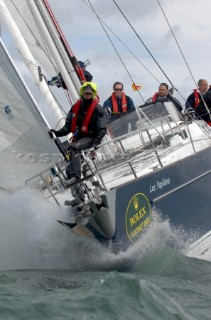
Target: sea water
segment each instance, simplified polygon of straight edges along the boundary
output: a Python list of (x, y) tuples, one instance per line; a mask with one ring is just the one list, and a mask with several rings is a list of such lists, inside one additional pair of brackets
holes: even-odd
[(120, 319), (124, 320), (151, 319), (155, 320), (188, 319), (211, 319), (211, 254), (206, 254), (206, 260), (186, 256), (188, 243), (193, 241), (196, 235), (187, 235), (183, 231), (170, 227), (168, 221), (161, 221), (158, 217), (139, 242), (125, 252), (115, 255), (92, 239), (85, 240), (74, 235), (66, 228), (57, 223), (56, 219), (64, 219), (68, 213), (63, 211), (58, 207), (46, 201), (29, 189), (23, 189), (14, 193), (0, 192), (0, 320), (19, 319), (35, 320), (39, 319), (100, 320)]

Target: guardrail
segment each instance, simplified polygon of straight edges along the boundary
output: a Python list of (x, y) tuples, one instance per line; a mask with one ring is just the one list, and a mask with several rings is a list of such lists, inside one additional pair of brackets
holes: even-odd
[[(139, 129), (109, 141), (107, 137), (108, 141), (100, 145), (96, 153), (93, 149), (82, 151), (82, 157), (84, 164), (89, 172), (88, 176), (92, 175), (92, 185), (100, 186), (100, 189), (106, 191), (110, 190), (111, 183), (104, 178), (111, 172), (117, 172), (119, 168), (124, 168), (122, 175), (118, 176), (120, 180), (127, 171), (129, 181), (130, 180), (138, 178), (141, 174), (136, 167), (141, 165), (149, 166), (151, 162), (154, 165), (151, 170), (158, 170), (163, 167), (162, 157), (168, 153), (172, 152), (172, 148), (178, 148), (182, 141), (186, 141), (190, 143), (193, 150), (193, 154), (197, 152), (194, 144), (194, 140), (189, 129), (188, 123), (184, 122), (176, 123), (170, 116), (166, 116), (158, 123), (143, 129)], [(61, 165), (55, 163), (55, 167), (51, 167), (26, 181), (26, 184), (33, 185), (42, 192), (45, 198), (49, 198), (52, 197), (59, 206), (57, 195), (64, 191), (65, 187), (64, 181), (66, 178), (65, 173), (65, 167), (61, 168)], [(170, 145), (169, 141), (173, 136), (177, 136), (183, 139), (177, 144), (173, 146)], [(205, 127), (204, 131), (207, 135), (208, 139), (210, 139), (210, 132), (206, 132)], [(157, 145), (162, 145), (163, 148), (158, 148)], [(88, 178), (84, 177), (83, 180), (88, 181)], [(108, 153), (110, 153), (110, 157), (108, 159)]]

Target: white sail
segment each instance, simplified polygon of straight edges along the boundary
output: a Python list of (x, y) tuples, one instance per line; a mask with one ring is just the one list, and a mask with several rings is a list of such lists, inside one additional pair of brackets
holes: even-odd
[(41, 91), (51, 109), (52, 112), (58, 124), (63, 125), (64, 123), (64, 117), (59, 106), (55, 100), (54, 97), (50, 91), (46, 82), (44, 81), (40, 81), (40, 78), (38, 72), (38, 66), (34, 58), (29, 49), (25, 40), (13, 18), (9, 11), (5, 5), (3, 0), (0, 0), (0, 7), (1, 11), (0, 12), (11, 32), (16, 43), (16, 45), (19, 50), (24, 61), (26, 65), (29, 69), (33, 77), (35, 82)]
[(5, 3), (14, 20), (18, 27), (33, 55), (41, 66), (45, 74), (50, 77), (57, 75), (59, 73), (61, 74), (69, 91), (73, 103), (78, 99), (78, 94), (81, 84), (71, 62), (66, 49), (59, 33), (55, 26), (49, 13), (43, 1), (38, 0), (34, 1), (28, 0), (13, 1), (9, 0), (5, 0)]
[(56, 72), (55, 66), (56, 66), (55, 62), (49, 52), (44, 43), (43, 38), (39, 31), (26, 1), (27, 0), (10, 1), (12, 0), (3, 0), (6, 6), (14, 21), (18, 27), (30, 51), (35, 59), (46, 69), (43, 70), (49, 74), (47, 75), (54, 75)]
[(67, 53), (67, 48), (65, 48), (61, 40), (61, 36), (58, 32), (55, 25), (56, 21), (52, 21), (52, 19), (46, 7), (47, 3), (42, 0), (35, 0), (34, 2), (27, 0), (28, 4), (33, 16), (36, 23), (39, 27), (39, 29), (43, 36), (44, 41), (52, 55), (61, 74), (69, 91), (74, 102), (78, 99), (78, 95), (81, 85), (78, 77), (75, 72), (71, 61)]
[(1, 40), (0, 43), (0, 79), (1, 83), (0, 88), (0, 99), (1, 103), (0, 110), (0, 165), (1, 169), (0, 182), (0, 188), (14, 188), (23, 185), (26, 179), (36, 174), (50, 166), (54, 162), (55, 157), (59, 156), (59, 152), (53, 142), (49, 137), (47, 132), (48, 128), (48, 122), (44, 121), (33, 98), (19, 74)]
[[(39, 173), (62, 159), (59, 151), (49, 137), (47, 133), (49, 126), (41, 117), (35, 102), (20, 76), (2, 43), (1, 44), (1, 66), (0, 70), (1, 92), (0, 98), (2, 103), (0, 125), (0, 164), (3, 169), (0, 180), (0, 188), (8, 188), (17, 187), (24, 184), (25, 180)], [(70, 96), (72, 101), (77, 99), (80, 86), (80, 82), (78, 77), (72, 67), (70, 59), (60, 38), (59, 30), (54, 25), (43, 1), (38, 1), (34, 2), (26, 0), (13, 1), (7, 0), (0, 0), (1, 13), (14, 38), (17, 47), (21, 54), (24, 61), (34, 77), (36, 83), (46, 98), (46, 100), (52, 111), (58, 126), (64, 125), (64, 115), (50, 91), (45, 80), (40, 82), (37, 66), (41, 66), (43, 71), (52, 76), (61, 73), (69, 90)]]

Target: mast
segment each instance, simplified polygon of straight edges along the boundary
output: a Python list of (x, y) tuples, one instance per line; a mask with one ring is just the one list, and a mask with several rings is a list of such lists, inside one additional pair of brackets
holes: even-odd
[[(43, 0), (43, 2), (48, 12), (55, 27), (58, 32), (60, 39), (70, 60), (71, 61), (76, 60), (76, 59), (65, 37), (58, 23), (48, 2), (48, 0)], [(79, 64), (78, 63), (75, 65), (73, 64), (75, 68), (77, 74), (81, 83), (86, 81), (86, 79), (82, 70)]]
[(71, 97), (74, 103), (79, 97), (79, 92), (81, 84), (68, 55), (66, 48), (65, 49), (62, 40), (61, 42), (61, 37), (56, 27), (55, 28), (55, 23), (52, 19), (45, 5), (42, 0), (38, 0), (30, 1), (32, 0), (27, 0), (27, 3), (30, 9), (34, 19), (38, 26), (53, 58), (55, 60), (58, 70), (61, 74), (64, 81), (70, 93)]
[(48, 87), (48, 86), (44, 81), (40, 82), (38, 71), (38, 66), (27, 45), (17, 25), (14, 21), (3, 0), (0, 0), (0, 12), (14, 39), (16, 43), (18, 49), (25, 63), (33, 76), (34, 79), (37, 86), (38, 86), (46, 100), (48, 105), (49, 105), (53, 113), (55, 118), (60, 125), (61, 126), (63, 126), (65, 122), (64, 117), (61, 111), (59, 106), (56, 102)]

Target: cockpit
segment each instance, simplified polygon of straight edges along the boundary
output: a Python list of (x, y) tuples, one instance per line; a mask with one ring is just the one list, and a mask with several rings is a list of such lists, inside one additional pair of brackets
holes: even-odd
[(116, 114), (113, 118), (108, 124), (108, 132), (110, 136), (114, 139), (119, 137), (133, 132), (134, 131), (142, 129), (147, 129), (156, 125), (156, 126), (165, 122), (172, 122), (177, 123), (183, 121), (183, 117), (176, 107), (171, 101), (164, 100), (154, 103), (147, 103), (143, 105), (138, 107), (133, 111), (128, 113)]

